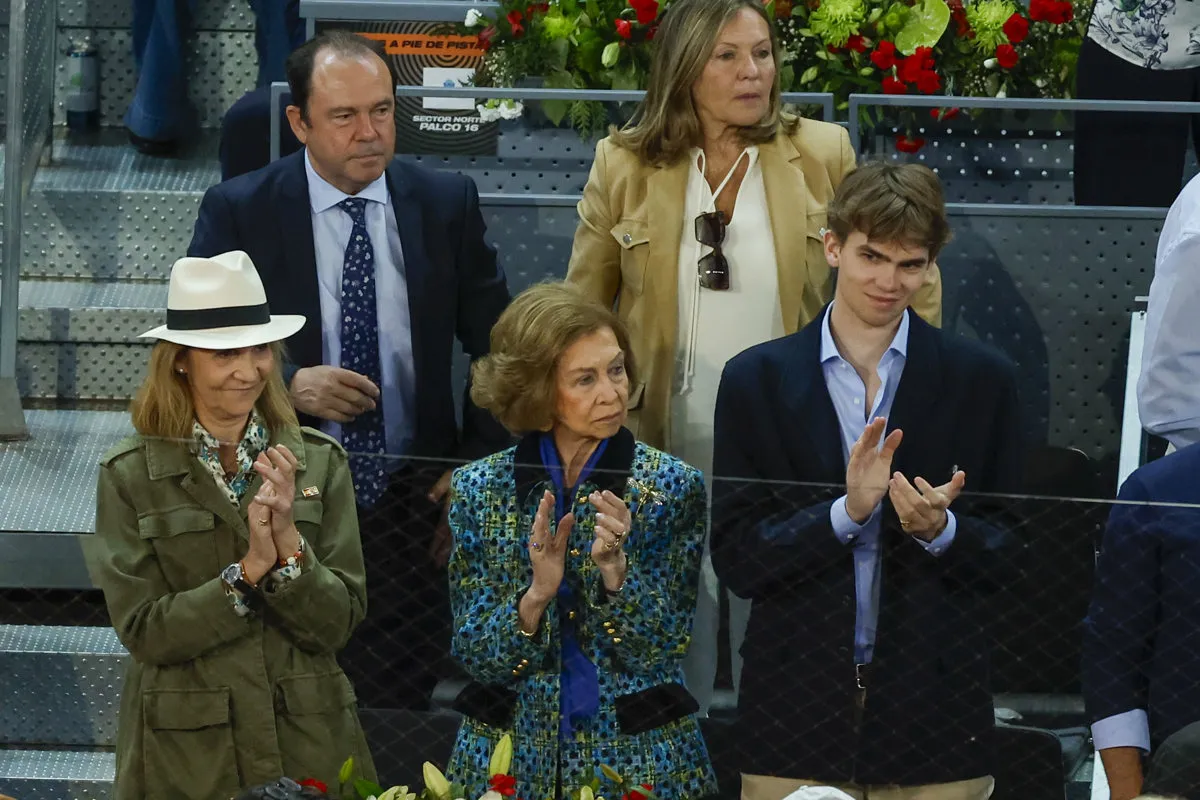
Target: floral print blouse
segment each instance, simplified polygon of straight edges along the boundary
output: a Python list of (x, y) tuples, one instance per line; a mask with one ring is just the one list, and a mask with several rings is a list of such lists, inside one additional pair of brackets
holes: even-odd
[(214, 479), (217, 485), (235, 507), (239, 505), (254, 475), (252, 465), (259, 455), (268, 448), (269, 434), (257, 409), (252, 412), (244, 434), (236, 449), (237, 472), (228, 477), (218, 455), (220, 442), (197, 421), (193, 425), (193, 436), (198, 445), (197, 457)]
[(1090, 39), (1119, 57), (1142, 68), (1168, 70), (1186, 69), (1200, 66), (1200, 3), (1195, 0), (1096, 0), (1088, 34)]

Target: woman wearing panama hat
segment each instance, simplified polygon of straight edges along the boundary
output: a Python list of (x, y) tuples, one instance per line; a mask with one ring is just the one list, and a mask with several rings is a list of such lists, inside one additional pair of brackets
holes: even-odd
[(365, 579), (352, 484), (345, 451), (327, 435), (299, 426), (280, 375), (282, 341), (302, 328), (305, 317), (270, 315), (259, 276), (246, 253), (235, 251), (208, 259), (183, 257), (172, 266), (166, 324), (142, 335), (156, 340), (145, 379), (131, 406), (136, 433), (103, 456), (98, 479), (96, 531), (87, 555), (95, 581), (103, 590), (114, 628), (131, 655), (120, 708), (115, 799), (232, 797), (239, 789), (287, 775), (335, 784), (341, 761), (352, 754), (364, 775), (373, 777), (372, 763), (358, 718), (353, 688), (335, 659), (366, 611)]

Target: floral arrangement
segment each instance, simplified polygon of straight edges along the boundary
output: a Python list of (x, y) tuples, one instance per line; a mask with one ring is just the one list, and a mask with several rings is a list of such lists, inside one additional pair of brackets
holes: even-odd
[[(1086, 27), (1088, 0), (1030, 0), (1027, 9), (1017, 0), (769, 0), (765, 7), (775, 23), (781, 41), (781, 82), (785, 91), (833, 92), (839, 109), (847, 108), (849, 93), (1008, 97), (1069, 97), (1073, 94), (1075, 67)], [(464, 21), (465, 30), (478, 36), (485, 53), (475, 85), (509, 87), (536, 84), (558, 88), (643, 89), (659, 19), (672, 0), (551, 0), (532, 4), (527, 0), (500, 0), (499, 10), (490, 18), (472, 8)], [(544, 114), (556, 126), (566, 120), (583, 135), (598, 133), (612, 119), (602, 104), (588, 102), (542, 101)], [(934, 119), (943, 120), (959, 112), (951, 107), (933, 110)]]
[[(423, 765), (424, 788), (419, 792), (406, 786), (394, 786), (387, 789), (356, 775), (354, 760), (352, 756), (344, 762), (339, 773), (340, 791), (337, 796), (342, 800), (463, 800), (468, 797), (465, 787), (450, 783), (438, 767), (427, 761)], [(510, 774), (513, 751), (511, 737), (507, 733), (497, 742), (489, 761), (489, 787), (477, 800), (522, 800), (516, 797), (516, 778)], [(630, 786), (620, 774), (606, 765), (600, 765), (601, 774), (612, 783), (616, 793), (610, 796), (615, 800), (657, 800), (652, 786), (645, 784)], [(569, 800), (605, 800), (599, 776), (589, 775), (582, 786), (569, 795)], [(311, 778), (298, 782), (303, 786), (311, 786), (328, 795), (330, 789), (321, 782)]]

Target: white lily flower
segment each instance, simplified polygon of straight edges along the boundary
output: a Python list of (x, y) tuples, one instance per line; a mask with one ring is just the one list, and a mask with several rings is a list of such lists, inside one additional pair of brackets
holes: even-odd
[(502, 795), (498, 792), (494, 790), (490, 790), (481, 795), (480, 800), (504, 800)]
[(475, 27), (482, 24), (484, 17), (476, 8), (472, 8), (467, 11), (464, 23), (467, 27)]
[(986, 69), (995, 69), (998, 63), (997, 58), (988, 58), (982, 63)]
[(998, 99), (1002, 99), (1007, 97), (1006, 91), (1002, 88), (996, 93), (995, 97)]

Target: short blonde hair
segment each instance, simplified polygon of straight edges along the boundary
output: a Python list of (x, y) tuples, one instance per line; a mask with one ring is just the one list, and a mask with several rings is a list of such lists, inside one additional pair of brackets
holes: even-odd
[(828, 207), (827, 214), (829, 228), (843, 244), (854, 230), (860, 232), (872, 240), (882, 242), (898, 242), (927, 247), (931, 263), (951, 237), (941, 182), (935, 173), (926, 166), (914, 163), (898, 164), (878, 161), (865, 163), (852, 171), (843, 179)]
[[(195, 414), (195, 407), (186, 377), (175, 372), (178, 359), (189, 349), (181, 345), (161, 340), (152, 349), (146, 375), (131, 404), (132, 423), (138, 433), (147, 437), (183, 440), (191, 437)], [(273, 370), (256, 405), (268, 430), (274, 434), (288, 427), (300, 427), (282, 376), (281, 367), (284, 357), (283, 343), (275, 342), (270, 344), (274, 362)]]
[(492, 329), (489, 354), (475, 361), (472, 367), (471, 399), (476, 405), (489, 411), (511, 432), (518, 435), (550, 429), (554, 424), (557, 394), (557, 366), (564, 352), (579, 338), (604, 329), (611, 329), (625, 355), (625, 370), (632, 390), (637, 382), (637, 372), (627, 329), (611, 310), (585, 297), (573, 287), (561, 282), (544, 282), (532, 286), (519, 294), (501, 315)]
[(780, 76), (780, 47), (775, 27), (760, 0), (676, 0), (664, 14), (654, 40), (655, 49), (647, 81), (646, 94), (633, 120), (624, 129), (611, 131), (611, 137), (616, 144), (634, 152), (647, 164), (667, 166), (686, 156), (690, 148), (704, 143), (701, 126), (692, 95), (692, 87), (702, 74), (723, 28), (743, 9), (749, 9), (766, 21), (772, 44), (772, 57), (776, 67), (767, 113), (757, 124), (740, 128), (740, 139), (746, 145), (770, 142), (781, 129), (791, 135), (800, 123), (799, 117), (782, 112)]

